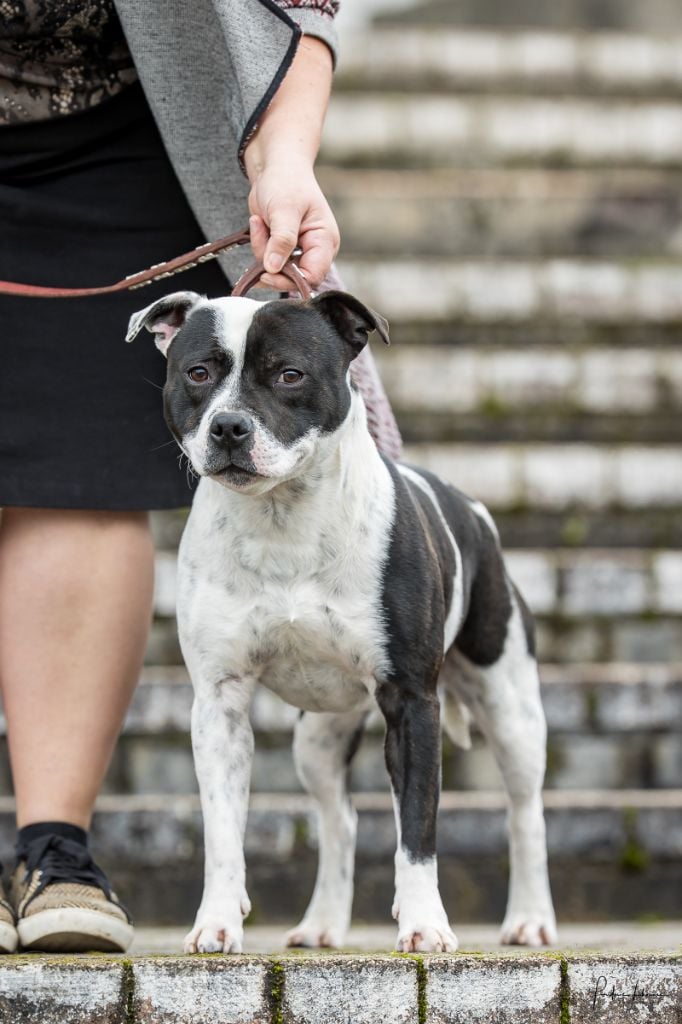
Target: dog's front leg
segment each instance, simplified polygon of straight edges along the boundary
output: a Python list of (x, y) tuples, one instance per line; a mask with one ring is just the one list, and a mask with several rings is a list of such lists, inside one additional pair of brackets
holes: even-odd
[(243, 920), (251, 909), (245, 886), (245, 866), (243, 848), (254, 740), (248, 714), (255, 684), (248, 679), (228, 678), (216, 684), (199, 682), (194, 677), (195, 697), (192, 712), (192, 741), (204, 822), (205, 862), (204, 892), (193, 928), (185, 938), (184, 952), (242, 952)]
[(439, 797), (441, 764), (439, 704), (435, 694), (417, 694), (397, 680), (382, 684), (377, 691), (377, 699), (386, 720), (385, 754), (392, 787), (398, 840), (395, 861), (395, 898), (392, 915), (398, 920), (397, 950), (404, 952), (417, 951), (457, 951), (457, 940), (450, 927), (438, 889), (436, 850), (436, 819)]

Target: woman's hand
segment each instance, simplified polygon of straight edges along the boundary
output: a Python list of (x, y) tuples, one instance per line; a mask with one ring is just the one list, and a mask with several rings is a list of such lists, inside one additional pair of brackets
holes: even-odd
[(291, 281), (277, 272), (298, 245), (303, 251), (299, 264), (313, 288), (320, 284), (330, 268), (339, 246), (339, 232), (332, 212), (316, 180), (313, 168), (330, 91), (332, 68), (331, 55), (326, 45), (313, 37), (304, 37), (288, 73), (244, 154), (244, 163), (252, 186), (249, 199), (251, 237), (254, 254), (264, 262), (267, 273), (261, 279), (264, 286), (283, 291), (291, 290)]

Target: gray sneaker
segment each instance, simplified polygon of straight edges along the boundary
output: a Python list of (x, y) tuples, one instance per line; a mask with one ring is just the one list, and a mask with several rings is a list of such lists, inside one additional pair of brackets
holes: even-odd
[(134, 931), (129, 914), (113, 892), (105, 875), (92, 859), (88, 849), (77, 842), (55, 835), (47, 835), (17, 846), (17, 866), (12, 876), (10, 897), (17, 919), (17, 932), (22, 949), (50, 952), (82, 952), (89, 951), (122, 952), (131, 944)]
[(16, 950), (18, 943), (18, 936), (15, 924), (15, 916), (10, 902), (5, 889), (4, 880), (0, 884), (0, 953), (11, 953)]

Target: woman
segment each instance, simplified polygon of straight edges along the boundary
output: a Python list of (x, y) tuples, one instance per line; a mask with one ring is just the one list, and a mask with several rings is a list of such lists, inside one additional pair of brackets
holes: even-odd
[[(241, 227), (248, 201), (253, 249), (266, 265), (263, 283), (280, 291), (291, 287), (278, 271), (297, 243), (303, 251), (299, 264), (314, 286), (323, 282), (339, 245), (336, 223), (312, 172), (333, 72), (335, 0), (145, 0), (3, 0), (0, 48), (0, 278), (69, 287), (105, 284)], [(159, 413), (163, 367), (152, 345), (125, 346), (122, 341), (129, 315), (140, 306), (140, 295), (126, 293), (93, 299), (46, 300), (0, 297), (3, 365), (0, 384), (0, 675), (17, 806), (17, 861), (9, 897), (0, 903), (0, 947), (52, 950), (125, 949), (132, 938), (132, 922), (88, 852), (87, 835), (95, 799), (138, 676), (147, 638), (153, 586), (153, 548), (146, 509), (184, 506), (192, 497)], [(181, 286), (215, 296), (225, 293), (246, 257), (233, 253), (183, 274)], [(163, 281), (144, 291), (145, 304), (169, 290)]]

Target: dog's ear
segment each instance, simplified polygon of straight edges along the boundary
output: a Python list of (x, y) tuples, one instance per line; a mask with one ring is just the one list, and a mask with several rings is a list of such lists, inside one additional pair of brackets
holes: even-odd
[(390, 344), (387, 320), (346, 292), (331, 290), (323, 292), (311, 301), (312, 306), (325, 316), (353, 350), (355, 356), (363, 349), (367, 342), (369, 333), (376, 330), (386, 345)]
[(168, 348), (175, 335), (184, 323), (189, 312), (203, 297), (196, 292), (188, 291), (179, 291), (158, 300), (144, 309), (133, 314), (130, 319), (125, 341), (131, 343), (144, 326), (153, 334), (157, 348), (166, 356)]

